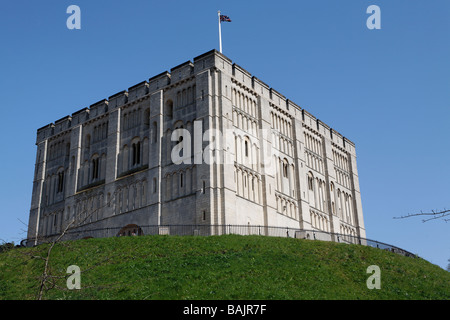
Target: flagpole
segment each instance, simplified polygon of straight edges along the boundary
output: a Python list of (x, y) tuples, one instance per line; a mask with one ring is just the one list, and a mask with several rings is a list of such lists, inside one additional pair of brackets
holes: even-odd
[(220, 11), (218, 11), (218, 15), (219, 31), (219, 45), (220, 53), (222, 53), (222, 43), (221, 28), (220, 13)]

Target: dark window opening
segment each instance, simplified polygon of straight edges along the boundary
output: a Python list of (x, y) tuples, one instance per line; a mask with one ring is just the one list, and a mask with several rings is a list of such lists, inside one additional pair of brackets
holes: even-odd
[(57, 186), (58, 193), (62, 192), (63, 191), (64, 183), (64, 172), (60, 172), (59, 174), (58, 172), (58, 188)]
[(170, 118), (170, 120), (173, 116), (173, 101), (171, 100), (169, 100), (166, 102), (166, 106), (165, 110), (166, 116)]
[(92, 160), (92, 180), (98, 179), (99, 177), (99, 158), (97, 158)]
[(313, 188), (313, 179), (310, 177), (308, 177), (308, 186), (309, 190), (311, 190), (312, 192)]
[(140, 142), (138, 142), (132, 145), (132, 166), (140, 164)]
[(156, 143), (157, 141), (158, 134), (157, 129), (157, 123), (155, 122), (153, 122), (153, 142)]
[(283, 166), (283, 176), (287, 178), (288, 176), (288, 164), (284, 163)]

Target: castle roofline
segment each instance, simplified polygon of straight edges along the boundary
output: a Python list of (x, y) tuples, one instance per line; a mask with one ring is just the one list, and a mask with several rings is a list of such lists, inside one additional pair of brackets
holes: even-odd
[(149, 81), (150, 82), (159, 78), (165, 77), (166, 76), (170, 78), (171, 76), (171, 74), (167, 71), (165, 71), (157, 75), (150, 78)]
[(233, 65), (233, 72), (237, 69), (247, 75), (248, 77), (252, 77), (252, 74), (242, 67), (235, 63)]
[[(213, 66), (218, 67), (219, 60), (229, 63), (230, 69), (227, 69), (220, 63), (225, 72), (228, 70), (236, 81), (241, 81), (235, 76), (243, 77), (243, 83), (249, 83), (253, 90), (258, 86), (267, 90), (268, 94), (267, 98), (271, 99), (273, 104), (278, 105), (287, 111), (292, 106), (301, 111), (304, 119), (308, 117), (329, 132), (330, 135), (335, 134), (348, 143), (354, 146), (354, 143), (332, 129), (324, 123), (316, 118), (310, 113), (292, 101), (288, 99), (282, 94), (261, 80), (239, 65), (235, 63), (229, 58), (215, 49), (213, 49), (197, 56), (193, 59), (194, 63), (189, 60), (182, 63), (172, 68), (154, 76), (146, 80), (140, 82), (128, 88), (128, 90), (123, 90), (112, 95), (107, 99), (103, 99), (87, 107), (80, 109), (72, 114), (71, 119), (75, 125), (86, 121), (89, 117), (97, 115), (102, 112), (106, 112), (129, 102), (137, 99), (149, 93), (167, 86), (192, 77), (192, 74)], [(51, 123), (38, 129), (38, 131), (45, 131), (51, 128), (55, 124)], [(55, 122), (57, 124), (69, 120), (70, 116), (67, 116)], [(102, 106), (107, 106), (103, 111), (98, 108)], [(213, 61), (207, 58), (214, 56)], [(178, 72), (176, 78), (174, 72)], [(85, 117), (83, 119), (83, 113), (85, 113)], [(206, 65), (205, 60), (208, 60)]]
[(108, 100), (113, 99), (111, 98), (115, 98), (117, 97), (127, 93), (127, 90), (122, 90), (124, 91), (121, 91), (109, 97)]
[(53, 124), (57, 125), (56, 124), (63, 122), (67, 120), (70, 120), (71, 118), (71, 116), (69, 115), (66, 116), (54, 122), (56, 123)]
[(252, 76), (252, 82), (257, 82), (262, 86), (266, 88), (268, 91), (270, 88), (271, 87), (264, 82), (255, 76)]
[(286, 100), (286, 97), (274, 89), (272, 88), (270, 88), (270, 94), (272, 99), (274, 98), (271, 96), (276, 95), (279, 97), (284, 100)]
[(187, 61), (181, 64), (170, 69), (171, 71), (171, 73), (176, 70), (186, 66), (189, 66), (194, 67), (194, 65), (190, 60), (188, 61)]
[(89, 108), (95, 107), (99, 105), (106, 104), (108, 104), (108, 100), (107, 99), (103, 99), (93, 104), (91, 104)]
[(145, 80), (135, 85), (128, 88), (128, 91), (130, 91), (139, 87), (143, 85), (144, 85), (149, 83)]
[(195, 64), (195, 61), (202, 59), (212, 54), (217, 55), (223, 58), (229, 62), (232, 63), (232, 60), (226, 56), (215, 49), (214, 49), (198, 56), (193, 59)]
[(50, 123), (37, 129), (38, 132), (51, 127), (54, 126), (54, 123)]
[(87, 107), (85, 107), (81, 109), (73, 113), (72, 112), (72, 117), (76, 115), (81, 114), (83, 112), (89, 112), (89, 108)]

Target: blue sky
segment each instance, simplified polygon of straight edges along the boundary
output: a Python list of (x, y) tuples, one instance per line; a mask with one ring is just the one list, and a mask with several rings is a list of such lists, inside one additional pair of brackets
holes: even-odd
[[(18, 242), (25, 237), (23, 222), (28, 222), (36, 148), (34, 143), (37, 129), (195, 57), (218, 46), (217, 9), (230, 17), (232, 22), (222, 24), (223, 54), (354, 142), (357, 146), (358, 166), (367, 237), (402, 247), (444, 268), (450, 256), (450, 224), (443, 221), (421, 222), (421, 218), (396, 220), (392, 217), (434, 209), (450, 208), (450, 125), (450, 45), (448, 38), (450, 27), (450, 2), (446, 0), (407, 0), (248, 1), (99, 1), (71, 0), (25, 1), (3, 1), (0, 13), (0, 76), (1, 126), (0, 239)], [(81, 30), (68, 30), (66, 8), (73, 3), (81, 8)], [(366, 26), (368, 5), (378, 5), (381, 10), (381, 30), (369, 30)]]

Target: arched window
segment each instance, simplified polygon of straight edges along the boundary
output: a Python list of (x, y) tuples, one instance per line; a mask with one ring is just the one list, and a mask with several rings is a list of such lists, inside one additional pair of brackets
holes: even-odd
[(168, 101), (167, 99), (165, 106), (165, 110), (166, 116), (170, 118), (170, 120), (173, 116), (173, 101), (169, 99)]
[(140, 145), (140, 141), (139, 141), (132, 144), (132, 164), (133, 166), (141, 164), (140, 163), (140, 151), (141, 147)]
[(245, 156), (248, 157), (248, 142), (249, 141), (245, 140), (244, 145), (245, 152)]
[(94, 180), (98, 179), (99, 177), (99, 157), (95, 155), (91, 161), (92, 169), (92, 174), (91, 179)]
[(288, 176), (288, 166), (289, 168), (288, 163), (286, 159), (283, 162), (283, 177), (287, 178)]
[(64, 171), (65, 170), (61, 169), (60, 170), (57, 175), (58, 175), (58, 179), (57, 192), (58, 193), (62, 192), (64, 188)]
[(314, 181), (312, 175), (310, 174), (308, 174), (308, 189), (311, 191), (313, 191), (313, 185)]

